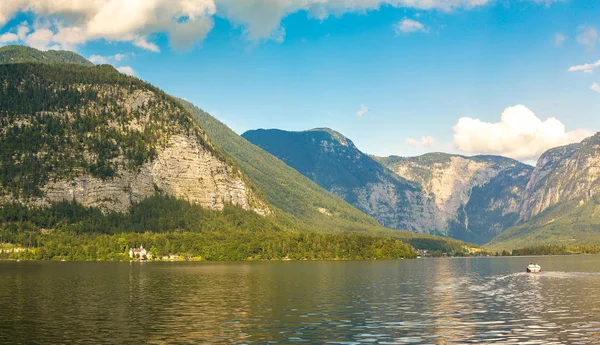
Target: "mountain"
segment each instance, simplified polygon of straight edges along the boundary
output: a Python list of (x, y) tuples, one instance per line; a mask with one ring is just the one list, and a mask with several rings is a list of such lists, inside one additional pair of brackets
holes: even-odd
[(0, 200), (7, 202), (26, 202), (31, 205), (48, 205), (55, 201), (74, 200), (82, 205), (123, 212), (131, 205), (153, 195), (158, 191), (214, 209), (223, 209), (225, 204), (232, 204), (264, 214), (270, 213), (268, 207), (257, 195), (242, 173), (212, 145), (204, 132), (190, 114), (174, 99), (154, 87), (135, 78), (123, 75), (110, 66), (85, 66), (77, 64), (38, 64), (21, 63), (0, 65), (0, 105), (1, 113), (0, 148)]
[(534, 245), (551, 244), (577, 245), (584, 244), (600, 244), (600, 132), (580, 143), (563, 146), (549, 150), (540, 157), (524, 191), (520, 214), (521, 223), (505, 231), (490, 243), (491, 248), (510, 249)]
[(371, 218), (316, 185), (271, 155), (246, 141), (200, 110), (168, 95), (157, 88), (136, 78), (124, 75), (109, 65), (96, 66), (63, 52), (53, 53), (11, 47), (0, 52), (0, 141), (0, 258), (62, 258), (84, 260), (125, 260), (128, 246), (143, 244), (157, 256), (175, 253), (199, 259), (224, 260), (295, 258), (395, 258), (416, 256), (411, 248), (398, 239), (409, 241), (416, 247), (446, 252), (465, 253), (465, 243), (429, 236), (416, 236), (410, 233), (391, 231), (380, 226)]
[(410, 158), (396, 157), (372, 157), (363, 153), (345, 136), (330, 129), (317, 129), (301, 132), (260, 129), (246, 132), (241, 136), (273, 154), (324, 188), (339, 196), (354, 206), (377, 219), (380, 224), (397, 229), (406, 229), (414, 232), (441, 235), (481, 244), (487, 242), (519, 219), (520, 198), (533, 168), (512, 159), (494, 156), (467, 157), (437, 153)]
[[(327, 232), (353, 232), (378, 234), (402, 239), (417, 248), (449, 252), (461, 252), (466, 245), (462, 242), (437, 236), (385, 229), (373, 219), (315, 183), (292, 167), (265, 150), (238, 135), (225, 125), (207, 113), (187, 102), (182, 101), (188, 110), (195, 115), (198, 121), (212, 139), (216, 146), (236, 163), (265, 196), (268, 201), (276, 208), (276, 213), (289, 217), (287, 221), (308, 231)], [(338, 133), (330, 130), (329, 134), (341, 141), (348, 140)], [(315, 132), (329, 132), (321, 130)]]
[(499, 156), (481, 156), (467, 157), (442, 153), (431, 153), (416, 157), (405, 158), (394, 156), (376, 159), (398, 175), (410, 181), (417, 183), (428, 198), (433, 201), (435, 210), (429, 214), (423, 216), (421, 227), (426, 226), (436, 229), (440, 233), (451, 237), (482, 244), (487, 242), (519, 220), (521, 199), (533, 168), (517, 161)]
[(11, 45), (11, 46), (0, 47), (0, 64), (29, 63), (46, 63), (50, 64), (59, 63), (70, 63), (88, 66), (94, 66), (94, 64), (86, 59), (75, 53), (69, 51), (59, 50), (40, 51), (33, 48), (22, 46)]
[(318, 129), (302, 132), (291, 132), (274, 130), (255, 130), (244, 133), (243, 137), (279, 158), (290, 166), (322, 187), (375, 218), (381, 225), (392, 228), (418, 230), (417, 232), (427, 232), (423, 229), (416, 229), (410, 225), (420, 222), (422, 215), (431, 211), (432, 206), (423, 195), (418, 185), (395, 175), (372, 158), (358, 150), (351, 140), (330, 129)]

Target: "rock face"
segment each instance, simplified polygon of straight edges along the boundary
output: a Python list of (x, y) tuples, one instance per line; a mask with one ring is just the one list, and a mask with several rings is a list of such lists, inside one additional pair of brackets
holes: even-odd
[[(193, 137), (178, 135), (174, 135), (169, 141), (166, 147), (162, 148), (155, 159), (146, 163), (137, 171), (123, 171), (116, 177), (106, 180), (87, 175), (50, 182), (44, 186), (44, 196), (34, 200), (35, 204), (42, 206), (55, 201), (74, 200), (83, 205), (114, 211), (125, 212), (131, 204), (141, 201), (156, 192), (160, 192), (216, 210), (222, 210), (226, 202), (250, 210), (250, 196), (251, 192), (239, 175), (233, 172), (232, 168), (216, 158), (209, 152), (203, 149)], [(265, 213), (264, 209), (256, 209), (261, 213)]]
[(490, 246), (495, 249), (511, 249), (542, 245), (600, 245), (600, 133), (579, 143), (555, 148), (548, 151), (540, 157), (526, 187), (520, 208), (520, 221), (514, 226), (504, 231), (491, 242)]
[(382, 225), (392, 228), (428, 232), (429, 229), (412, 226), (423, 221), (422, 214), (434, 212), (434, 207), (423, 195), (419, 186), (396, 175), (356, 148), (353, 142), (339, 133), (329, 129), (316, 129), (303, 132), (290, 132), (279, 130), (258, 130), (246, 132), (241, 136), (277, 157), (318, 184), (374, 218)]
[(532, 168), (516, 161), (502, 157), (488, 156), (465, 157), (440, 153), (434, 153), (416, 157), (408, 158), (396, 157), (377, 158), (381, 163), (403, 178), (418, 183), (427, 197), (431, 199), (435, 206), (434, 212), (422, 216), (429, 219), (427, 223), (435, 224), (435, 228), (440, 234), (477, 243), (485, 243), (518, 220), (520, 200)]
[(370, 157), (358, 150), (351, 140), (330, 129), (316, 129), (304, 132), (289, 132), (278, 130), (257, 130), (244, 133), (243, 137), (279, 158), (320, 185), (376, 219), (382, 225), (397, 229), (406, 229), (415, 232), (442, 235), (479, 243), (485, 243), (518, 220), (521, 194), (525, 189), (532, 167), (507, 158), (490, 156), (466, 157), (436, 153), (413, 158), (390, 157), (384, 158)]
[(98, 207), (104, 210), (124, 212), (131, 205), (157, 193), (162, 193), (192, 202), (214, 210), (222, 210), (227, 203), (265, 215), (271, 212), (265, 201), (256, 195), (245, 176), (213, 146), (204, 132), (190, 114), (176, 100), (150, 85), (133, 78), (122, 75), (109, 66), (88, 67), (71, 64), (40, 65), (21, 64), (17, 65), (0, 65), (0, 200), (42, 206), (61, 200), (74, 200), (86, 206)]
[(577, 144), (573, 144), (552, 149), (543, 154), (538, 161), (527, 185), (520, 213), (521, 220), (527, 221), (555, 205), (564, 202), (572, 200), (587, 200), (600, 193), (600, 133)]

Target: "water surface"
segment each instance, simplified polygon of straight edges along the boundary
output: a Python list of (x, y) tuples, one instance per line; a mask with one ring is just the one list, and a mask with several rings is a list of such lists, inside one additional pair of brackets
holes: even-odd
[[(572, 256), (571, 257), (437, 259), (391, 261), (340, 262), (208, 263), (84, 263), (62, 262), (0, 262), (0, 344), (68, 344), (75, 343), (98, 344), (141, 343), (152, 344), (226, 343), (243, 344), (287, 343), (374, 344), (466, 344), (475, 343), (530, 344), (600, 344), (600, 256)], [(525, 266), (532, 260), (539, 262), (545, 271), (539, 275), (524, 274)]]

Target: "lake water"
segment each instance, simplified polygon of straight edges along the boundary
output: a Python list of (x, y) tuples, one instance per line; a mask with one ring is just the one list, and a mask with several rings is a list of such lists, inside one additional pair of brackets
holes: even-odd
[[(522, 344), (600, 344), (600, 256), (572, 256), (572, 257), (432, 259), (392, 261), (339, 262), (210, 263), (84, 263), (62, 262), (0, 262), (0, 344), (68, 344), (73, 343), (96, 344), (142, 343), (147, 344), (229, 343), (240, 344), (291, 343), (372, 344), (460, 344), (483, 343)], [(530, 261), (539, 261), (545, 272), (535, 275), (523, 273)]]

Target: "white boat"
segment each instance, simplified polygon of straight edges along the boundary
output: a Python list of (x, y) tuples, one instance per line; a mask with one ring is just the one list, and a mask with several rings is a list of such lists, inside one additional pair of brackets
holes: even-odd
[(537, 264), (534, 264), (530, 263), (527, 267), (527, 272), (530, 273), (537, 273), (541, 272), (541, 266)]

